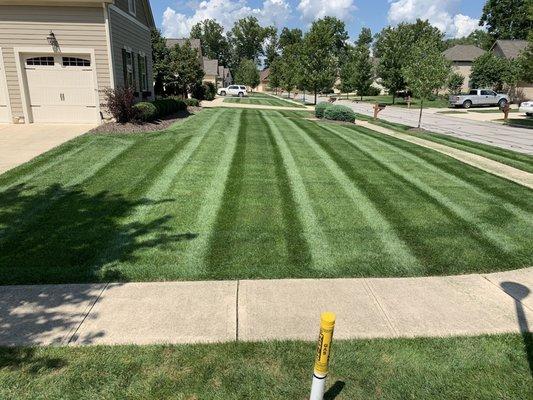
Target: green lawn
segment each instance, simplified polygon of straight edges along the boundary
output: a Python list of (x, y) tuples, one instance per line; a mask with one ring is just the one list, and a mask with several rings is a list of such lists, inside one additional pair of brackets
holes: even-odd
[[(438, 97), (433, 100), (425, 100), (423, 106), (425, 108), (449, 108), (449, 102), (447, 97)], [(392, 96), (388, 95), (381, 95), (377, 96), (364, 96), (362, 101), (367, 102), (387, 104), (392, 106)], [(407, 107), (407, 104), (404, 100), (404, 98), (396, 98), (394, 106), (403, 107)], [(420, 108), (420, 99), (412, 98), (411, 108)], [(361, 101), (359, 96), (350, 96), (349, 98), (357, 101)], [(345, 99), (347, 96), (340, 94), (337, 96), (342, 99)]]
[(0, 284), (201, 279), (410, 276), (441, 275), (514, 269), (533, 265), (533, 191), (419, 146), (358, 127), (306, 120), (307, 112), (218, 108), (205, 110), (165, 132), (146, 134), (86, 134), (0, 177)]
[[(504, 115), (503, 114), (503, 112), (497, 109), (469, 109), (468, 112), (481, 113), (486, 113), (491, 114), (491, 113)], [(508, 111), (511, 113), (517, 113), (520, 111), (517, 109), (512, 109)]]
[[(314, 343), (294, 342), (270, 342), (266, 343), (234, 343), (210, 345), (50, 347), (30, 348), (0, 348), (0, 398), (6, 400), (63, 399), (152, 399), (223, 400), (242, 399), (257, 400), (308, 399), (315, 348)], [(528, 399), (533, 392), (530, 366), (533, 362), (530, 336), (510, 335), (465, 338), (334, 341), (325, 400), (420, 399), (444, 400), (475, 399), (483, 400)]]
[(381, 126), (385, 127), (425, 139), (470, 152), (528, 172), (533, 173), (533, 156), (497, 147), (458, 138), (448, 135), (440, 134), (429, 132), (418, 132), (412, 131), (410, 126), (390, 122), (380, 119), (374, 121), (372, 117), (360, 114), (356, 118), (371, 122)]
[(264, 105), (286, 107), (294, 107), (298, 108), (303, 106), (298, 104), (275, 97), (267, 94), (259, 93), (252, 93), (247, 97), (240, 98), (238, 97), (228, 97), (224, 99), (224, 102), (233, 103), (247, 104), (258, 105)]
[(533, 129), (533, 118), (517, 119), (519, 118), (512, 118), (508, 119), (507, 124), (526, 128)]

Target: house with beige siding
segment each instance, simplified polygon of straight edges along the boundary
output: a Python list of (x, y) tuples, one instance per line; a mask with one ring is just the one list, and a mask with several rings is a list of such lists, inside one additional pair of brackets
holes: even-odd
[(109, 88), (132, 87), (138, 100), (153, 98), (152, 58), (150, 30), (155, 26), (149, 0), (0, 0), (0, 123), (99, 123), (106, 117), (104, 107), (100, 106), (105, 100), (105, 90)]
[(474, 60), (485, 53), (481, 48), (473, 45), (456, 45), (443, 52), (445, 58), (451, 63), (453, 70), (464, 78), (463, 84), (460, 90), (465, 91), (469, 89), (470, 79), (471, 72)]

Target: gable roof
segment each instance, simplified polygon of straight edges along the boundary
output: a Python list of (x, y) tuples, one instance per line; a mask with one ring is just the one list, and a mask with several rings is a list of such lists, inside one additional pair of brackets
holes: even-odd
[(522, 51), (526, 49), (528, 42), (525, 40), (497, 40), (492, 47), (490, 51), (494, 51), (495, 48), (499, 48), (504, 57), (508, 59), (513, 59), (517, 58)]
[(446, 59), (450, 61), (455, 61), (472, 62), (478, 57), (484, 54), (486, 52), (478, 47), (474, 45), (456, 45), (444, 51), (443, 53)]
[(265, 70), (260, 71), (260, 81), (263, 81), (268, 80), (270, 73), (270, 68), (263, 69)]
[(218, 60), (216, 59), (208, 59), (204, 57), (203, 60), (203, 69), (205, 74), (208, 75), (212, 75), (217, 76), (218, 74)]

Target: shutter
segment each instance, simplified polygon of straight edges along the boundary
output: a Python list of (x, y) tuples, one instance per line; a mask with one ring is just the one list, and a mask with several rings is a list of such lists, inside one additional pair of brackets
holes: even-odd
[(135, 63), (136, 58), (136, 54), (132, 52), (131, 54), (132, 60), (131, 58), (132, 64), (132, 84), (134, 91), (137, 91), (136, 66), (136, 61)]

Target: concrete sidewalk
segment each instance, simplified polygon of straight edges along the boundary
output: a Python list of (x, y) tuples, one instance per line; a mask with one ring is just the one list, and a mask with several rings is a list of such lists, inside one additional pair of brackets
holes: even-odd
[(515, 271), (482, 275), (477, 274), (447, 277), (297, 280), (263, 280), (66, 285), (20, 286), (0, 287), (0, 345), (95, 344), (128, 344), (214, 342), (289, 339), (315, 340), (320, 311), (329, 310), (337, 313), (336, 339), (361, 338), (466, 335), (530, 331), (533, 324), (533, 267)]

